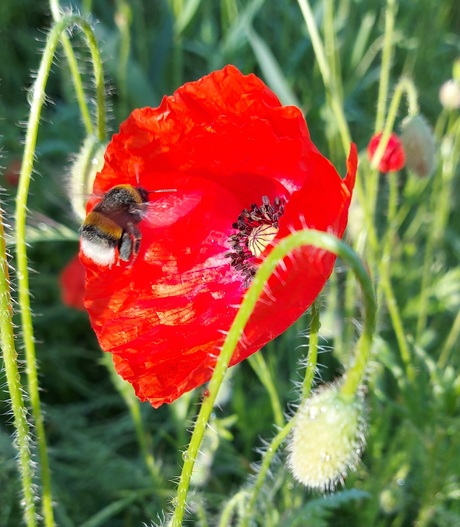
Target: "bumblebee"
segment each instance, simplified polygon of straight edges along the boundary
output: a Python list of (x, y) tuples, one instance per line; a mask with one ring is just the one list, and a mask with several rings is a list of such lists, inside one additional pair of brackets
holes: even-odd
[(106, 193), (103, 198), (86, 217), (79, 231), (81, 239), (81, 250), (86, 256), (100, 266), (112, 266), (117, 258), (117, 250), (119, 259), (126, 262), (134, 261), (139, 251), (142, 236), (138, 226), (146, 213), (148, 202), (148, 193), (145, 189), (125, 184), (115, 186)]

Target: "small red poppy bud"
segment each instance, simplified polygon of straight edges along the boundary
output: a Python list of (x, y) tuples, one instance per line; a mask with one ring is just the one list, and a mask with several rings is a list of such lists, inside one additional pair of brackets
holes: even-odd
[[(401, 170), (405, 165), (405, 153), (400, 139), (396, 134), (392, 133), (389, 140), (384, 153), (379, 163), (378, 168), (382, 173), (392, 172)], [(382, 133), (378, 133), (373, 136), (370, 141), (367, 150), (368, 157), (371, 162), (378, 147), (381, 141)]]
[(444, 82), (440, 89), (439, 96), (440, 101), (443, 107), (448, 110), (454, 110), (460, 108), (460, 81), (453, 79), (451, 79), (445, 82)]
[(22, 163), (20, 159), (15, 159), (10, 162), (6, 168), (4, 175), (4, 179), (7, 184), (13, 187), (17, 187), (19, 180), (19, 176), (21, 168)]
[(85, 290), (85, 269), (76, 254), (70, 261), (63, 270), (60, 276), (61, 295), (62, 301), (67, 306), (80, 310), (86, 310), (83, 303)]
[(434, 171), (435, 151), (435, 145), (433, 135), (423, 116), (417, 115), (412, 117), (407, 117), (403, 122), (401, 127), (402, 131), (401, 138), (403, 143), (406, 156), (406, 167), (420, 177), (427, 177)]

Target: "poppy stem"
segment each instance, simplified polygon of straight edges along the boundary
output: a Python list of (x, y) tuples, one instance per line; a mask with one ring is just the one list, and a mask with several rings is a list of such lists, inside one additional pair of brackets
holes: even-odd
[[(51, 488), (51, 479), (43, 418), (40, 400), (34, 335), (30, 302), (29, 277), (26, 241), (26, 233), (27, 201), (34, 160), (38, 131), (42, 108), (45, 101), (45, 90), (56, 50), (62, 36), (67, 29), (77, 26), (84, 32), (90, 44), (90, 48), (93, 58), (98, 54), (96, 41), (91, 27), (88, 21), (79, 16), (64, 16), (49, 32), (45, 48), (37, 75), (31, 91), (30, 100), (31, 107), (28, 120), (24, 151), (21, 168), (16, 199), (15, 222), (16, 227), (15, 232), (18, 292), (18, 300), (21, 316), (21, 326), (25, 353), (28, 390), (38, 445), (41, 472), (42, 490), (42, 511), (45, 527), (51, 527), (55, 526), (53, 510)], [(98, 129), (105, 134), (105, 106), (99, 99), (105, 97), (105, 93), (101, 90), (99, 84), (104, 81), (100, 62), (93, 61), (94, 65), (97, 90), (98, 108)]]
[(18, 356), (15, 346), (12, 300), (11, 296), (5, 235), (3, 224), (2, 211), (0, 206), (0, 340), (0, 348), (2, 352), (7, 385), (10, 397), (11, 408), (14, 416), (14, 425), (16, 430), (15, 443), (19, 454), (18, 463), (21, 476), (23, 499), (24, 521), (27, 527), (36, 527), (36, 520), (35, 494), (33, 485), (34, 467), (31, 455), (31, 441), (30, 428), (27, 419), (27, 410), (24, 399), (20, 375), (18, 367)]
[(386, 150), (392, 131), (393, 131), (398, 110), (403, 94), (406, 93), (408, 106), (408, 115), (411, 116), (417, 115), (419, 111), (417, 91), (413, 82), (408, 77), (402, 77), (399, 81), (395, 89), (391, 104), (389, 108), (387, 117), (384, 124), (381, 138), (378, 146), (371, 160), (371, 171), (367, 191), (368, 204), (370, 216), (373, 225), (374, 219), (378, 188), (379, 176), (378, 167)]
[[(83, 85), (79, 68), (76, 58), (69, 40), (63, 31), (60, 36), (60, 40), (65, 52), (83, 122), (85, 126), (87, 135), (97, 135), (99, 141), (106, 141), (106, 118), (105, 87), (103, 67), (98, 45), (92, 28), (89, 22), (85, 19), (81, 17), (72, 17), (80, 20), (73, 24), (77, 26), (82, 30), (86, 37), (92, 60), (94, 77), (94, 82), (96, 89), (97, 117), (97, 124), (96, 129), (94, 128), (86, 100)], [(50, 0), (50, 7), (53, 18), (56, 24), (64, 18), (59, 5), (59, 0)], [(65, 30), (72, 26), (67, 25)]]
[[(311, 231), (300, 231), (284, 239), (266, 259), (272, 258), (276, 249), (282, 244), (297, 244), (289, 250), (304, 245), (312, 245), (332, 252), (344, 260), (354, 272), (362, 288), (365, 305), (365, 313), (363, 335), (358, 344), (357, 357), (353, 366), (345, 376), (341, 391), (346, 396), (350, 395), (354, 397), (362, 382), (369, 357), (372, 340), (376, 325), (376, 304), (371, 280), (357, 254), (347, 245), (339, 239), (323, 232), (310, 230)], [(295, 414), (278, 433), (274, 438), (266, 450), (263, 460), (241, 521), (238, 527), (247, 527), (252, 517), (257, 499), (270, 468), (272, 461), (278, 450), (297, 422)], [(303, 388), (302, 400), (306, 400), (310, 394), (316, 366), (317, 341), (317, 333), (319, 329), (319, 318), (313, 305), (308, 365)], [(312, 341), (312, 334), (316, 336)]]
[(313, 385), (316, 372), (318, 349), (319, 333), (320, 325), (319, 310), (316, 301), (311, 305), (311, 319), (308, 351), (307, 362), (304, 380), (302, 388), (302, 401), (310, 395)]
[[(295, 232), (281, 240), (266, 258), (258, 270), (249, 289), (246, 293), (226, 338), (216, 363), (214, 371), (208, 387), (208, 395), (204, 400), (197, 418), (188, 449), (183, 455), (184, 463), (177, 491), (177, 496), (173, 500), (174, 510), (170, 525), (174, 527), (180, 527), (185, 513), (187, 495), (194, 464), (220, 387), (232, 356), (247, 323), (268, 280), (280, 262), (284, 258), (295, 249), (305, 245), (310, 245), (333, 253), (345, 260), (351, 267), (360, 282), (363, 292), (365, 308), (364, 332), (358, 345), (358, 353), (355, 365), (350, 370), (352, 374), (349, 381), (344, 384), (347, 388), (342, 392), (346, 394), (356, 382), (359, 387), (364, 375), (376, 322), (376, 306), (371, 280), (358, 256), (349, 246), (333, 235), (321, 231), (311, 230), (304, 230)], [(280, 445), (292, 426), (288, 423), (277, 436)]]
[[(264, 455), (263, 460), (247, 504), (244, 510), (244, 515), (239, 527), (247, 527), (249, 521), (253, 513), (256, 503), (258, 497), (270, 468), (272, 461), (278, 450), (291, 431), (295, 424), (296, 420), (295, 414), (280, 430), (272, 440)], [(311, 307), (311, 318), (307, 365), (302, 390), (302, 400), (307, 399), (311, 392), (316, 371), (318, 346), (318, 332), (320, 327), (319, 312), (315, 301)]]

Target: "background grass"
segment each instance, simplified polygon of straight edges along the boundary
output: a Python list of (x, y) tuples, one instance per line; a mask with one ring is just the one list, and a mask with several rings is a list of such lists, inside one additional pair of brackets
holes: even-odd
[[(308, 492), (293, 481), (286, 470), (282, 451), (265, 484), (253, 522), (262, 526), (460, 526), (460, 441), (458, 337), (446, 362), (439, 359), (460, 307), (460, 200), (458, 168), (454, 167), (450, 182), (434, 177), (422, 181), (403, 170), (399, 182), (400, 221), (392, 254), (391, 277), (411, 352), (416, 381), (408, 384), (393, 329), (383, 300), (368, 390), (368, 443), (360, 467), (346, 479), (344, 488), (330, 498)], [(130, 410), (107, 366), (85, 315), (61, 305), (58, 275), (77, 250), (77, 223), (69, 211), (66, 180), (70, 160), (84, 140), (84, 130), (63, 53), (55, 61), (47, 90), (49, 100), (42, 119), (37, 148), (36, 172), (29, 200), (30, 212), (43, 214), (32, 224), (48, 226), (52, 241), (38, 232), (29, 250), (34, 317), (47, 436), (50, 450), (56, 520), (61, 527), (129, 527), (160, 520), (173, 494), (189, 429), (197, 412), (201, 390), (157, 411), (146, 404), (139, 405), (144, 429), (142, 439), (156, 462), (146, 463)], [(103, 55), (111, 110), (109, 127), (114, 132), (134, 107), (155, 105), (180, 85), (230, 63), (261, 76), (286, 104), (296, 104), (304, 110), (314, 143), (344, 172), (344, 156), (336, 123), (297, 2), (284, 0), (105, 1), (65, 4), (92, 16)], [(273, 412), (266, 391), (248, 362), (233, 369), (228, 387), (203, 448), (202, 475), (194, 481), (189, 524), (217, 526), (219, 511), (239, 489), (250, 488), (264, 442), (275, 435)], [(331, 50), (351, 136), (363, 153), (374, 130), (385, 14), (383, 1), (338, 0), (312, 3), (319, 28), (328, 28), (328, 6), (332, 8), (335, 45)], [(0, 177), (3, 205), (11, 214), (15, 192), (10, 176), (15, 162), (20, 159), (28, 109), (27, 96), (51, 20), (47, 3), (28, 0), (2, 0), (0, 7), (0, 78), (0, 138), (5, 170)], [(460, 4), (452, 0), (403, 0), (398, 3), (390, 87), (404, 74), (412, 78), (418, 90), (421, 110), (433, 128), (442, 114), (437, 94), (442, 83), (452, 76), (452, 65), (459, 55)], [(317, 384), (335, 379), (342, 371), (354, 340), (342, 337), (354, 323), (343, 307), (344, 288), (349, 279), (340, 269), (323, 295), (321, 377)], [(293, 383), (303, 379), (299, 362), (305, 354), (307, 315), (263, 351), (286, 411), (299, 398)], [(7, 390), (0, 391), (0, 526), (21, 526), (20, 495)], [(452, 190), (444, 207), (429, 266), (428, 322), (419, 335), (416, 331), (423, 267), (443, 184)], [(84, 75), (88, 98), (94, 97), (88, 54), (77, 31), (72, 38)], [(388, 191), (383, 177), (379, 189), (378, 229), (384, 234)], [(71, 228), (59, 242), (52, 221)], [(351, 215), (350, 231), (367, 229)], [(438, 148), (445, 144), (447, 125), (437, 138)], [(359, 176), (366, 181), (366, 160)], [(378, 283), (375, 258), (371, 269)], [(454, 122), (459, 112), (445, 118)], [(443, 161), (439, 153), (436, 174)], [(358, 245), (359, 234), (349, 240)]]

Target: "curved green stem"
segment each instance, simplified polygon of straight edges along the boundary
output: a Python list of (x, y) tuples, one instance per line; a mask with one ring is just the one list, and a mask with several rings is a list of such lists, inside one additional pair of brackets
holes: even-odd
[(377, 196), (379, 177), (378, 167), (387, 147), (395, 122), (402, 96), (406, 92), (408, 108), (408, 115), (413, 116), (419, 114), (418, 95), (414, 83), (408, 78), (401, 78), (396, 86), (391, 104), (388, 111), (388, 115), (384, 125), (381, 138), (378, 146), (371, 160), (371, 172), (369, 175), (369, 181), (367, 194), (370, 212), (370, 218), (374, 218)]
[(310, 245), (336, 254), (350, 264), (357, 276), (363, 288), (366, 313), (365, 333), (367, 337), (371, 336), (375, 328), (375, 301), (371, 281), (368, 275), (355, 252), (346, 244), (334, 236), (320, 231), (312, 230), (297, 231), (281, 240), (264, 261), (253, 280), (252, 284), (245, 296), (228, 333), (216, 363), (212, 377), (208, 387), (208, 396), (204, 401), (199, 412), (188, 448), (184, 455), (184, 463), (177, 492), (177, 496), (174, 501), (175, 508), (171, 522), (172, 527), (180, 527), (185, 513), (187, 495), (195, 460), (211, 414), (216, 397), (234, 351), (259, 298), (268, 280), (280, 261), (293, 250), (305, 245)]
[[(342, 258), (351, 268), (357, 277), (363, 292), (365, 307), (365, 316), (363, 334), (357, 345), (357, 352), (354, 365), (347, 371), (341, 391), (345, 395), (354, 395), (362, 382), (369, 357), (372, 340), (376, 325), (376, 303), (371, 280), (357, 254), (347, 245), (336, 237), (322, 233), (321, 243), (315, 235), (315, 242), (304, 244), (313, 245), (329, 251)], [(273, 439), (266, 451), (243, 518), (239, 527), (248, 527), (259, 495), (275, 455), (278, 449), (291, 431), (295, 424), (295, 415), (278, 433)], [(319, 319), (316, 307), (313, 304), (309, 354), (303, 389), (302, 400), (306, 399), (310, 394), (316, 366)], [(318, 235), (318, 231), (303, 231), (294, 235), (307, 235), (314, 232)]]
[[(61, 37), (62, 45), (67, 59), (77, 98), (83, 122), (86, 129), (86, 135), (94, 135), (94, 129), (90, 113), (85, 96), (81, 76), (76, 58), (73, 49), (67, 36), (64, 33)], [(58, 0), (49, 0), (50, 8), (54, 22), (57, 22), (62, 19), (62, 15)]]
[[(252, 516), (260, 493), (262, 489), (274, 457), (282, 444), (292, 429), (295, 423), (295, 415), (280, 430), (272, 440), (264, 455), (261, 466), (251, 492), (248, 503), (245, 509), (244, 515), (238, 527), (247, 527)], [(315, 301), (311, 307), (311, 314), (312, 318), (310, 328), (308, 355), (307, 363), (304, 380), (302, 387), (302, 400), (305, 400), (310, 394), (312, 389), (317, 363), (318, 339), (318, 333), (320, 325), (319, 318), (319, 312)]]
[[(86, 37), (88, 47), (90, 51), (93, 68), (94, 83), (96, 90), (96, 105), (97, 109), (96, 130), (96, 134), (99, 141), (105, 141), (106, 137), (106, 119), (105, 86), (103, 65), (97, 41), (90, 22), (79, 16), (74, 16), (75, 24), (82, 30)], [(87, 135), (94, 135), (94, 130), (85, 97), (81, 77), (76, 59), (69, 41), (62, 30), (60, 37), (67, 57), (83, 120), (87, 130)], [(50, 0), (50, 6), (55, 22), (61, 21), (63, 17), (60, 11), (58, 0)], [(65, 29), (72, 26), (70, 23)], [(72, 18), (67, 15), (67, 19)]]
[(238, 527), (248, 527), (252, 518), (257, 500), (271, 466), (274, 457), (285, 440), (295, 425), (296, 419), (294, 415), (276, 435), (272, 440), (265, 453), (258, 473), (256, 481), (252, 489), (252, 492), (248, 503)]
[(33, 463), (30, 451), (31, 436), (27, 416), (27, 409), (23, 397), (20, 373), (18, 367), (18, 359), (15, 347), (12, 301), (11, 297), (5, 237), (1, 206), (0, 209), (0, 339), (0, 347), (2, 353), (7, 385), (10, 396), (16, 432), (15, 442), (19, 453), (19, 464), (22, 484), (24, 520), (27, 527), (36, 527), (36, 520), (35, 495), (33, 484)]
[[(68, 28), (76, 25), (82, 28), (90, 43), (93, 59), (96, 54), (94, 50), (97, 46), (92, 29), (87, 21), (78, 16), (66, 16), (59, 21), (49, 33), (42, 59), (32, 91), (31, 105), (25, 141), (25, 146), (16, 200), (15, 220), (16, 224), (16, 249), (18, 292), (19, 296), (18, 300), (21, 314), (21, 322), (26, 361), (26, 370), (31, 407), (36, 429), (40, 460), (43, 493), (42, 510), (46, 527), (54, 526), (51, 490), (51, 481), (43, 419), (40, 402), (35, 348), (30, 301), (28, 266), (25, 228), (26, 230), (27, 200), (33, 166), (40, 117), (45, 98), (45, 89), (56, 50), (63, 32)], [(99, 65), (94, 63), (96, 84), (103, 82), (103, 75)], [(99, 112), (99, 121), (103, 117), (104, 125), (101, 130), (105, 133), (105, 109)], [(97, 93), (102, 94), (100, 88)]]
[(247, 496), (247, 491), (240, 491), (233, 496), (230, 500), (228, 500), (221, 514), (220, 520), (218, 526), (219, 527), (227, 527), (231, 525), (231, 521), (235, 508), (243, 503)]
[(413, 81), (405, 77), (400, 79), (400, 80), (396, 86), (391, 104), (389, 108), (388, 115), (383, 128), (381, 140), (374, 154), (371, 163), (371, 167), (376, 170), (384, 154), (393, 129), (401, 100), (404, 93), (407, 95), (408, 113), (409, 116), (416, 116), (419, 112), (418, 95)]

